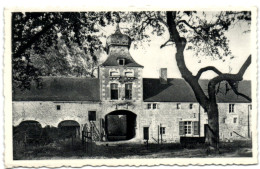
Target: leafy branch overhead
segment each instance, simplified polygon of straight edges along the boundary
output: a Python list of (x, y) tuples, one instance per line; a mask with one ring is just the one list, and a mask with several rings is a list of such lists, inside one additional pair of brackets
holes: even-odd
[[(41, 75), (74, 75), (78, 70), (78, 74), (93, 76), (93, 71), (98, 63), (99, 53), (103, 50), (103, 46), (100, 40), (101, 34), (99, 34), (100, 28), (113, 23), (115, 18), (114, 14), (110, 12), (101, 12), (97, 13), (93, 12), (29, 12), (24, 13), (19, 12), (15, 13), (12, 13), (12, 53), (13, 75), (13, 84), (23, 89), (29, 89), (32, 81), (35, 80), (39, 84)], [(92, 66), (87, 66), (81, 71), (82, 67), (79, 63), (78, 68), (74, 67), (69, 67), (68, 64), (67, 55), (69, 55), (75, 59), (78, 55), (77, 61), (83, 58), (84, 62), (92, 61)], [(44, 69), (40, 68), (41, 63), (37, 63), (37, 58), (42, 58), (38, 61), (46, 64)], [(56, 56), (60, 54), (59, 59), (56, 60), (55, 57), (51, 59), (51, 54)], [(66, 53), (61, 53), (61, 48), (63, 48), (66, 47)], [(74, 54), (75, 50), (79, 52), (75, 56)], [(46, 67), (49, 67), (48, 72), (46, 72)], [(54, 66), (60, 65), (58, 69)], [(52, 64), (47, 64), (51, 61), (52, 59)], [(61, 42), (65, 45), (60, 46)]]

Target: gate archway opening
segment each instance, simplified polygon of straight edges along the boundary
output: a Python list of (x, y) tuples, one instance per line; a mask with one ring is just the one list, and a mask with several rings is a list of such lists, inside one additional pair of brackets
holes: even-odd
[(67, 120), (60, 122), (58, 125), (59, 135), (61, 138), (65, 138), (78, 137), (80, 136), (80, 126), (78, 122), (73, 120)]
[(114, 141), (129, 140), (135, 137), (136, 133), (135, 129), (136, 125), (136, 119), (137, 115), (134, 113), (130, 111), (124, 110), (118, 110), (110, 113), (105, 116), (105, 129), (108, 141)]
[(13, 136), (14, 142), (17, 141), (17, 142), (21, 141), (25, 142), (29, 144), (32, 144), (38, 141), (39, 141), (40, 138), (42, 134), (42, 128), (41, 124), (37, 121), (33, 120), (24, 120), (26, 121), (22, 121), (18, 126), (14, 127), (13, 128)]

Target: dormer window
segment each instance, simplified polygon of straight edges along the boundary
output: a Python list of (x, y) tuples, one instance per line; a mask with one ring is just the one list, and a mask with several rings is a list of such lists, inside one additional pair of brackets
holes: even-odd
[(118, 59), (118, 63), (120, 66), (124, 66), (125, 64), (125, 59)]

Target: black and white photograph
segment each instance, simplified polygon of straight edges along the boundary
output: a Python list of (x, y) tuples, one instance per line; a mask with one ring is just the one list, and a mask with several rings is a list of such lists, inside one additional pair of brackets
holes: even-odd
[(5, 92), (10, 92), (9, 112), (5, 112), (5, 128), (9, 131), (6, 139), (9, 139), (6, 158), (20, 166), (27, 165), (22, 161), (34, 161), (35, 166), (48, 166), (46, 160), (52, 163), (56, 160), (64, 160), (68, 165), (70, 160), (79, 160), (88, 165), (88, 160), (115, 160), (125, 159), (132, 160), (139, 159), (154, 161), (158, 159), (174, 160), (170, 163), (179, 164), (177, 159), (183, 159), (182, 163), (190, 164), (193, 160), (200, 159), (202, 163), (239, 164), (253, 164), (257, 162), (256, 124), (257, 120), (256, 97), (256, 41), (256, 13), (256, 8), (191, 9), (187, 10), (87, 10), (37, 10), (26, 10), (17, 8), (5, 11), (6, 22), (10, 23), (9, 31), (10, 55), (5, 57), (5, 63), (10, 66), (5, 82), (9, 82), (10, 86), (5, 84)]

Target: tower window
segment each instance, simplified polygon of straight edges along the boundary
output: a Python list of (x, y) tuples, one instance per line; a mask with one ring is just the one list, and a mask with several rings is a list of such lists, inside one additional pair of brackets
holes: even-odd
[(132, 84), (125, 84), (125, 99), (131, 100), (132, 98)]
[(115, 71), (110, 71), (110, 76), (119, 76), (119, 72)]
[(111, 100), (118, 100), (118, 84), (112, 83), (110, 87), (111, 89)]
[(118, 61), (119, 65), (123, 66), (124, 64), (125, 66), (125, 60), (123, 59), (119, 59)]

